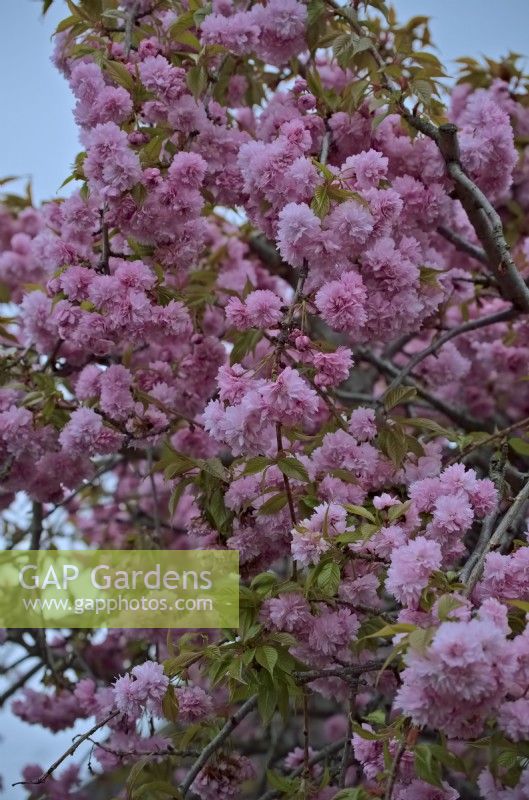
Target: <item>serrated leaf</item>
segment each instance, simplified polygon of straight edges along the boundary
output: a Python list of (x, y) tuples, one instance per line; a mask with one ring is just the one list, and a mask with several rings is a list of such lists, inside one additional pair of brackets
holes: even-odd
[(323, 185), (316, 187), (311, 205), (312, 210), (320, 219), (326, 216), (330, 208), (330, 201), (327, 184), (323, 184)]
[(529, 602), (520, 600), (515, 600), (507, 599), (503, 601), (509, 605), (520, 609), (529, 614)]
[(401, 633), (412, 634), (418, 627), (410, 623), (393, 623), (395, 624), (386, 625), (374, 633), (367, 636), (364, 638), (383, 638), (393, 636)]
[(162, 701), (162, 711), (165, 718), (172, 722), (176, 722), (179, 714), (179, 706), (173, 685), (170, 683)]
[(183, 31), (180, 31), (172, 36), (175, 40), (198, 52), (200, 51), (201, 47), (200, 41), (198, 39), (191, 31), (187, 30)]
[(333, 562), (329, 562), (324, 564), (318, 574), (316, 583), (321, 592), (326, 596), (331, 597), (335, 595), (338, 589), (340, 582), (340, 568), (338, 564)]
[(407, 386), (397, 386), (384, 395), (383, 399), (385, 411), (388, 411), (392, 409), (396, 406), (403, 403), (407, 403), (411, 401), (416, 397), (417, 393), (415, 388)]
[(353, 504), (345, 503), (344, 507), (349, 513), (366, 519), (370, 522), (374, 524), (376, 523), (376, 519), (374, 515), (369, 510), (364, 508), (361, 506)]
[(200, 65), (195, 65), (187, 71), (187, 84), (189, 89), (195, 98), (196, 100), (202, 94), (206, 87), (208, 80), (206, 71), (204, 67)]
[(258, 512), (261, 515), (273, 515), (279, 511), (287, 504), (288, 500), (286, 492), (281, 492), (274, 495), (259, 507)]
[(386, 424), (379, 433), (378, 438), (378, 442), (381, 450), (393, 463), (397, 467), (401, 465), (408, 451), (408, 445), (407, 438), (402, 429), (396, 425), (390, 426)]
[(256, 456), (251, 458), (246, 462), (242, 475), (245, 476), (256, 474), (265, 470), (272, 462), (268, 457), (264, 456)]
[(194, 15), (192, 11), (188, 11), (178, 17), (178, 18), (169, 28), (168, 32), (171, 37), (175, 36), (177, 34), (190, 29), (195, 25)]
[(257, 648), (255, 652), (255, 660), (270, 673), (271, 677), (278, 660), (278, 653), (276, 649), (269, 645), (264, 645)]
[(293, 457), (280, 457), (277, 461), (277, 465), (282, 473), (288, 477), (297, 480), (305, 482), (309, 482), (309, 477), (306, 469), (303, 464)]
[(274, 687), (263, 681), (259, 686), (258, 697), (258, 709), (262, 719), (263, 723), (268, 724), (273, 716), (277, 706), (277, 692)]
[(111, 60), (103, 63), (103, 69), (107, 72), (114, 82), (126, 89), (130, 93), (134, 92), (135, 83), (133, 77), (126, 67), (120, 62)]
[(426, 744), (417, 744), (414, 749), (414, 768), (417, 776), (428, 783), (437, 787), (442, 788), (442, 780), (441, 767), (439, 763), (435, 758), (431, 748)]
[(254, 352), (257, 345), (261, 339), (263, 334), (259, 329), (252, 328), (235, 337), (235, 342), (230, 354), (230, 364), (240, 363), (244, 358), (247, 355)]
[(355, 787), (353, 788), (341, 789), (337, 794), (332, 796), (331, 800), (365, 800), (368, 796), (367, 792), (360, 787)]
[(441, 621), (446, 621), (450, 619), (451, 612), (463, 605), (463, 601), (461, 599), (449, 594), (443, 594), (437, 602), (437, 615)]
[(400, 503), (392, 506), (388, 508), (387, 515), (389, 521), (393, 522), (406, 514), (410, 507), (412, 501), (407, 501), (404, 503)]

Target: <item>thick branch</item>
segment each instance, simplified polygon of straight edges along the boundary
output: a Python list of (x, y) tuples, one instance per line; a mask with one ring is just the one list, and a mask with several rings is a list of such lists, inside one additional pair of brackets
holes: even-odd
[(504, 534), (508, 531), (510, 527), (516, 518), (522, 506), (529, 498), (529, 481), (527, 481), (502, 519), (492, 536), (483, 542), (481, 546), (481, 550), (467, 581), (464, 592), (468, 596), (471, 594), (482, 573), (487, 554), (494, 548), (500, 544)]
[(512, 258), (504, 234), (501, 218), (486, 196), (465, 172), (460, 162), (456, 126), (450, 123), (442, 125), (437, 128), (429, 123), (420, 122), (418, 118), (408, 112), (401, 112), (411, 125), (424, 133), (436, 142), (445, 161), (447, 171), (454, 181), (456, 192), (482, 244), (490, 267), (505, 297), (511, 300), (515, 306), (525, 313), (529, 312), (529, 291)]
[(301, 671), (296, 671), (291, 673), (298, 684), (305, 684), (321, 678), (334, 677), (339, 677), (345, 680), (360, 676), (366, 673), (380, 670), (384, 664), (384, 660), (377, 660), (373, 661), (368, 661), (360, 664), (342, 667), (331, 667), (313, 670)]
[(35, 551), (40, 549), (40, 543), (43, 527), (43, 505), (39, 502), (33, 502), (32, 507), (31, 536), (30, 545), (30, 549)]

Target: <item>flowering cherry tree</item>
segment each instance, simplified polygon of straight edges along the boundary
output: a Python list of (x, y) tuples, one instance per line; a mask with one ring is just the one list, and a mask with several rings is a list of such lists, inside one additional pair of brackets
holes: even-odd
[[(0, 218), (0, 280), (4, 302), (0, 437), (5, 546), (50, 549), (68, 537), (80, 546), (110, 549), (233, 549), (241, 553), (240, 628), (217, 631), (4, 631), (5, 649), (21, 655), (3, 664), (8, 686), (1, 698), (25, 722), (59, 732), (84, 719), (85, 732), (50, 765), (28, 763), (20, 779), (31, 798), (140, 798), (384, 800), (529, 799), (529, 548), (527, 544), (529, 427), (529, 83), (513, 54), (499, 62), (461, 59), (461, 77), (448, 96), (424, 16), (402, 24), (382, 0), (236, 0), (67, 0), (69, 15), (57, 28), (53, 60), (72, 88), (82, 149), (66, 182), (76, 187), (70, 197), (33, 207), (31, 197), (5, 193)], [(26, 527), (9, 507), (22, 492), (32, 511)]]

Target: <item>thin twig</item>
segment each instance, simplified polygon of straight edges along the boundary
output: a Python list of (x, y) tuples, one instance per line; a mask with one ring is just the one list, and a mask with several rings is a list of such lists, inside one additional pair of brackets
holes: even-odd
[(398, 775), (401, 762), (406, 750), (406, 742), (402, 740), (399, 745), (393, 761), (391, 767), (387, 782), (385, 795), (384, 796), (384, 800), (391, 800), (394, 788)]
[(310, 767), (309, 763), (310, 759), (309, 709), (308, 706), (308, 693), (306, 689), (303, 692), (303, 777), (306, 783), (310, 778)]
[(32, 781), (22, 781), (11, 784), (12, 786), (21, 785), (34, 785), (44, 783), (53, 773), (69, 756), (73, 755), (81, 744), (89, 739), (99, 730), (111, 720), (117, 716), (120, 712), (116, 710), (107, 715), (104, 719), (96, 724), (86, 733), (75, 738), (71, 746), (38, 778)]
[[(329, 757), (340, 751), (344, 745), (345, 741), (346, 740), (342, 739), (321, 749), (321, 750), (309, 759), (309, 768), (325, 760)], [(272, 789), (259, 797), (258, 800), (273, 800), (281, 796), (281, 790), (276, 789)], [(304, 766), (302, 765), (291, 772), (288, 776), (293, 778), (301, 776), (303, 773)]]
[(128, 12), (125, 23), (125, 28), (124, 47), (125, 55), (128, 59), (132, 45), (133, 30), (137, 17), (139, 4), (139, 0), (135, 0)]
[(196, 777), (211, 757), (221, 746), (239, 724), (257, 705), (257, 696), (251, 696), (226, 723), (219, 732), (204, 749), (199, 757), (194, 763), (188, 773), (180, 788), (183, 797), (185, 797)]
[[(485, 426), (483, 422), (459, 409), (446, 403), (422, 387), (418, 382), (408, 376), (405, 380), (406, 384), (416, 389), (418, 395), (428, 402), (433, 408), (440, 412), (453, 421), (462, 428), (470, 431), (483, 430)], [(381, 372), (393, 377), (399, 376), (399, 369), (392, 363), (383, 359), (364, 347), (359, 347), (356, 352), (361, 358), (377, 367)]]
[(423, 350), (415, 354), (389, 385), (385, 393), (386, 394), (401, 384), (402, 382), (418, 364), (441, 348), (445, 343), (456, 337), (474, 330), (510, 320), (516, 317), (516, 311), (512, 309), (508, 309), (477, 319), (469, 321), (447, 331)]
[(40, 662), (36, 664), (24, 674), (13, 684), (0, 695), (0, 708), (4, 705), (7, 700), (15, 694), (18, 690), (24, 686), (32, 676), (45, 666)]
[(344, 788), (346, 779), (347, 771), (349, 764), (351, 749), (352, 727), (356, 704), (356, 696), (358, 689), (359, 678), (351, 682), (346, 736), (342, 755), (342, 759), (338, 781), (338, 788)]

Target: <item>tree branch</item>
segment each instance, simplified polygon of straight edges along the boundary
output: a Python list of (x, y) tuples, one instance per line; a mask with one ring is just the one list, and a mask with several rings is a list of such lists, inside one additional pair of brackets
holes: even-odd
[(484, 317), (469, 321), (449, 330), (431, 343), (428, 347), (414, 355), (389, 385), (385, 393), (388, 393), (402, 383), (402, 382), (417, 365), (430, 355), (434, 354), (438, 350), (447, 342), (456, 337), (474, 330), (478, 329), (502, 322), (509, 321), (517, 316), (516, 310), (511, 309), (507, 309), (500, 312)]
[(180, 788), (183, 797), (185, 797), (197, 775), (206, 764), (210, 758), (220, 747), (238, 725), (257, 705), (257, 696), (251, 696), (226, 723), (220, 731), (204, 749), (199, 758), (195, 761)]
[(20, 781), (12, 784), (12, 786), (21, 785), (34, 785), (44, 783), (53, 773), (69, 756), (73, 755), (81, 744), (89, 739), (100, 729), (121, 712), (113, 711), (84, 734), (75, 738), (72, 744), (40, 777), (33, 781)]
[(521, 507), (529, 498), (529, 481), (527, 481), (504, 516), (493, 534), (481, 544), (480, 550), (477, 558), (468, 578), (464, 591), (465, 596), (469, 596), (472, 592), (481, 576), (487, 554), (501, 542), (503, 535), (507, 532), (517, 516)]
[[(482, 421), (446, 403), (435, 396), (421, 386), (418, 382), (408, 376), (404, 380), (406, 384), (416, 389), (418, 395), (428, 402), (431, 407), (443, 414), (462, 428), (471, 431), (484, 429), (484, 425)], [(394, 378), (399, 375), (399, 370), (392, 363), (381, 358), (364, 347), (359, 347), (356, 352), (361, 358), (377, 367), (381, 372)]]
[[(323, 748), (309, 760), (309, 768), (325, 760), (341, 750), (345, 743), (345, 739), (342, 739)], [(273, 800), (281, 796), (281, 790), (273, 789), (260, 796), (259, 800)], [(303, 774), (304, 765), (301, 765), (290, 773), (290, 777), (295, 778)]]
[(298, 684), (305, 684), (321, 678), (334, 677), (339, 677), (345, 680), (355, 677), (358, 677), (365, 673), (381, 670), (385, 662), (382, 658), (381, 660), (368, 661), (361, 664), (341, 667), (330, 667), (313, 670), (299, 671), (294, 671), (292, 675)]
[(486, 266), (489, 266), (489, 262), (485, 251), (476, 246), (454, 231), (442, 225), (437, 228), (438, 233), (458, 249), (467, 254)]

